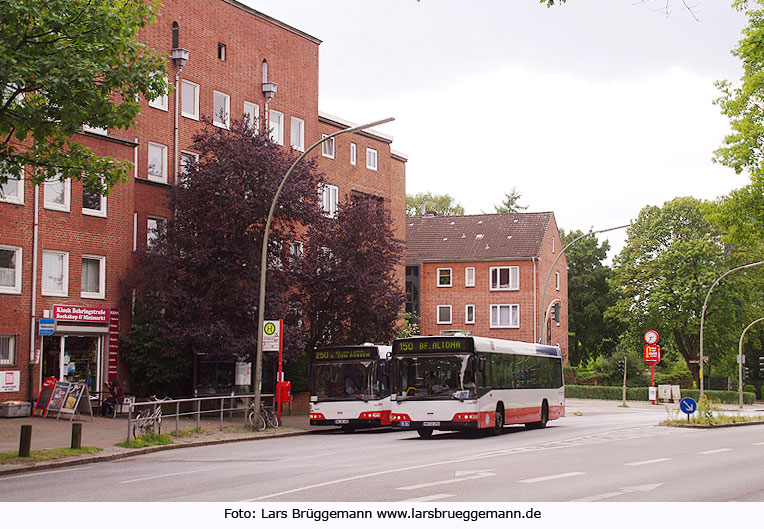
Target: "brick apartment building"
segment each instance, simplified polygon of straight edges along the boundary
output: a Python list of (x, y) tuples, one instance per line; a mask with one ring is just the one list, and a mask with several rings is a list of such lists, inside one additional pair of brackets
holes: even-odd
[[(302, 151), (325, 135), (348, 126), (350, 122), (319, 112), (318, 87), (319, 39), (232, 0), (165, 0), (158, 21), (139, 33), (139, 41), (166, 54), (170, 95), (143, 103), (135, 127), (128, 130), (83, 130), (77, 137), (99, 154), (135, 163), (131, 181), (117, 186), (107, 198), (84, 193), (80, 182), (49, 182), (36, 189), (23, 177), (9, 179), (0, 196), (0, 401), (33, 399), (45, 377), (87, 382), (91, 390), (99, 390), (108, 379), (125, 374), (118, 352), (118, 335), (129, 333), (131, 305), (119, 282), (128, 274), (135, 250), (150, 244), (154, 229), (168, 217), (167, 199), (186, 162), (197, 155), (190, 149), (193, 134), (202, 127), (201, 117), (214, 118), (216, 126), (227, 127), (231, 119), (267, 120), (272, 138), (286, 148)], [(391, 150), (392, 137), (373, 131), (343, 135), (313, 152), (328, 183), (323, 190), (323, 208), (329, 212), (346, 197), (361, 194), (379, 197), (391, 211), (399, 238), (405, 238), (405, 156)], [(51, 335), (39, 336), (39, 318), (55, 318), (55, 331)], [(403, 285), (404, 271), (401, 266), (400, 279)]]
[[(559, 344), (567, 363), (568, 340), (567, 307), (567, 263), (563, 255), (550, 273), (550, 267), (562, 248), (560, 237), (553, 213), (547, 212), (440, 217), (431, 215), (407, 218), (406, 232), (407, 247), (406, 268), (407, 311), (420, 317), (420, 335), (434, 335), (462, 331), (475, 335), (530, 342), (539, 342), (544, 310), (555, 300), (559, 299), (559, 323), (550, 318), (545, 330), (548, 344)], [(544, 300), (544, 282), (549, 273), (549, 279)]]

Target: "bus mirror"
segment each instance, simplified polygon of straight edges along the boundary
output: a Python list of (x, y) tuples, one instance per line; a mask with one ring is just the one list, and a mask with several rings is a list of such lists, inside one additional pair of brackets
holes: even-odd
[(484, 357), (480, 357), (479, 359), (478, 357), (478, 371), (483, 372), (485, 371), (486, 364), (485, 359)]

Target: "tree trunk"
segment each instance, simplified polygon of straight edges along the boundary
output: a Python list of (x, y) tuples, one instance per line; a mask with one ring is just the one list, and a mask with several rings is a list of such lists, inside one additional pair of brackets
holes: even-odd
[(699, 387), (700, 383), (699, 377), (700, 365), (697, 361), (699, 357), (699, 334), (687, 334), (677, 330), (673, 330), (672, 333), (676, 344), (680, 353), (684, 358), (694, 380), (696, 387)]

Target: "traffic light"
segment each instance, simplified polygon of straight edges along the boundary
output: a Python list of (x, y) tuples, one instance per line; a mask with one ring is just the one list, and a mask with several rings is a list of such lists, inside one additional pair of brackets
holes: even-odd
[(618, 360), (618, 366), (619, 370), (623, 371), (625, 368), (625, 358), (623, 359)]
[(553, 305), (552, 310), (551, 316), (553, 320), (557, 323), (561, 322), (560, 321), (560, 312), (561, 304), (558, 302)]
[(764, 373), (764, 356), (760, 356), (758, 357), (759, 363), (759, 368), (760, 372)]
[(743, 378), (744, 380), (748, 380), (749, 378), (749, 371), (748, 367), (744, 366), (743, 367)]

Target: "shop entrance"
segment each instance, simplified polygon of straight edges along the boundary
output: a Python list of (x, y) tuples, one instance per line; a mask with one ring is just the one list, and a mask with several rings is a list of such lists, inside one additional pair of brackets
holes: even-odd
[(61, 381), (86, 383), (91, 394), (99, 390), (102, 384), (101, 380), (102, 340), (101, 336), (79, 336), (53, 335), (44, 339), (42, 355), (42, 379), (52, 376)]

